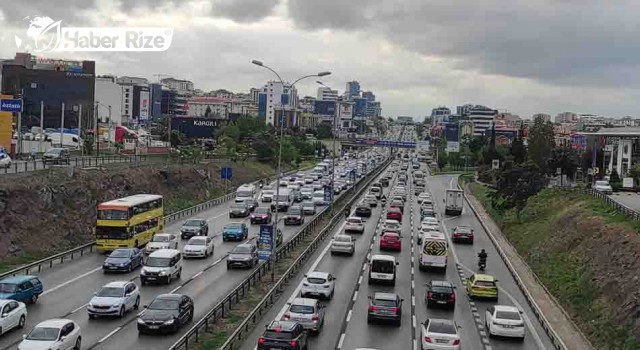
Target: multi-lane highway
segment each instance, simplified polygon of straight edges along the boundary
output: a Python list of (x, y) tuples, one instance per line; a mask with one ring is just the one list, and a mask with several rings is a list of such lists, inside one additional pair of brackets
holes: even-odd
[[(74, 261), (43, 270), (40, 277), (45, 286), (45, 291), (35, 305), (29, 305), (27, 321), (24, 330), (12, 330), (0, 338), (0, 349), (14, 348), (21, 340), (22, 333), (29, 330), (37, 323), (47, 319), (64, 317), (73, 320), (80, 325), (82, 333), (82, 349), (166, 349), (189, 328), (189, 324), (176, 334), (168, 336), (139, 336), (136, 323), (138, 312), (131, 312), (121, 319), (102, 318), (90, 321), (86, 309), (87, 303), (99, 288), (110, 281), (123, 280), (139, 281), (139, 270), (123, 274), (103, 274), (101, 267), (106, 256), (94, 252)], [(226, 256), (239, 242), (223, 242), (221, 235), (223, 226), (230, 222), (244, 222), (249, 224), (249, 219), (228, 219), (228, 202), (196, 215), (207, 220), (209, 224), (209, 235), (214, 237), (215, 245), (215, 255), (207, 259), (188, 259), (183, 264), (182, 278), (169, 285), (150, 285), (141, 288), (141, 304), (147, 304), (158, 294), (173, 292), (186, 294), (193, 298), (195, 303), (195, 311), (194, 320), (198, 320), (206, 313), (225, 295), (244, 279), (251, 271), (238, 269), (227, 270), (224, 260)], [(285, 226), (280, 224), (285, 242), (297, 232), (302, 226)], [(167, 225), (164, 232), (179, 232), (182, 221)], [(255, 240), (258, 232), (258, 225), (250, 225), (249, 240)], [(306, 216), (306, 221), (312, 220), (312, 216)], [(180, 248), (187, 242), (182, 241)]]
[[(534, 316), (525, 299), (476, 217), (466, 203), (461, 216), (453, 217), (444, 217), (445, 189), (458, 186), (455, 176), (428, 177), (427, 187), (430, 191), (441, 221), (442, 229), (450, 241), (449, 232), (458, 225), (472, 227), (476, 233), (474, 245), (449, 244), (448, 255), (448, 264), (445, 272), (420, 271), (418, 267), (419, 251), (416, 241), (420, 220), (419, 207), (410, 188), (402, 224), (402, 253), (383, 252), (395, 256), (399, 263), (396, 286), (368, 285), (367, 257), (379, 253), (379, 237), (386, 209), (378, 207), (367, 221), (364, 235), (351, 234), (356, 238), (356, 252), (353, 257), (328, 255), (329, 245), (319, 251), (303, 270), (329, 272), (337, 277), (334, 299), (325, 302), (325, 322), (321, 332), (311, 337), (310, 349), (336, 349), (353, 350), (359, 348), (383, 350), (421, 348), (421, 323), (428, 318), (440, 318), (454, 320), (460, 328), (461, 348), (470, 350), (509, 349), (553, 349), (552, 344)], [(524, 341), (488, 337), (484, 327), (485, 313), (488, 306), (497, 305), (514, 305), (523, 311), (526, 333)], [(466, 295), (463, 279), (476, 272), (477, 254), (483, 247), (489, 253), (486, 273), (497, 277), (500, 295), (498, 301), (470, 301)], [(403, 299), (401, 326), (367, 323), (368, 296), (377, 291), (398, 293)], [(433, 280), (447, 280), (456, 286), (456, 305), (454, 310), (427, 309), (424, 300), (425, 284)], [(298, 296), (303, 276), (299, 276), (272, 310), (265, 315), (260, 324), (266, 324), (272, 320), (281, 318), (287, 309), (286, 302)], [(256, 342), (264, 329), (259, 325), (248, 338), (242, 349), (248, 350), (256, 348)], [(392, 181), (391, 186), (383, 191), (388, 195), (396, 181)], [(344, 226), (339, 226), (335, 233), (341, 233)]]

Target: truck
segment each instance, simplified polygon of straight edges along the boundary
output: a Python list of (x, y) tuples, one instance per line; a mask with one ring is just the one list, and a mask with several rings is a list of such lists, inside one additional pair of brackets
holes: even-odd
[(445, 215), (458, 216), (462, 214), (463, 205), (464, 199), (463, 194), (463, 190), (459, 189), (447, 189), (445, 196)]

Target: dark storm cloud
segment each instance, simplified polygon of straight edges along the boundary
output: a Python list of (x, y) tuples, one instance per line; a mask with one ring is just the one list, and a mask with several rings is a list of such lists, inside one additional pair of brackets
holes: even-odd
[(640, 38), (637, 34), (640, 26), (640, 17), (636, 15), (640, 2), (627, 0), (615, 2), (538, 0), (532, 1), (453, 2), (431, 1), (427, 0), (343, 1), (289, 0), (289, 12), (296, 25), (303, 28), (322, 29), (351, 29), (382, 34), (392, 42), (422, 54), (450, 58), (458, 69), (477, 69), (485, 73), (529, 78), (556, 84), (595, 84), (608, 85), (629, 84), (638, 85), (639, 81), (629, 78), (629, 73), (640, 71), (640, 62), (636, 59), (640, 51)]
[[(81, 11), (95, 7), (93, 0), (27, 0), (25, 1), (5, 1), (0, 4), (0, 10), (4, 13), (5, 21), (12, 26), (20, 26), (25, 17), (44, 16), (52, 18), (54, 21), (61, 20), (66, 23), (73, 23), (74, 25), (81, 20)], [(25, 23), (25, 28), (29, 23)]]
[(253, 22), (258, 21), (270, 15), (275, 7), (280, 3), (280, 0), (212, 0), (212, 16), (229, 18), (237, 22)]

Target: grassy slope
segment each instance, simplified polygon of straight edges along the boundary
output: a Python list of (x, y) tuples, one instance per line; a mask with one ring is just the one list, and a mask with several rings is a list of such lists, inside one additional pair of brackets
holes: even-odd
[[(610, 293), (605, 293), (603, 284), (608, 282), (592, 268), (590, 253), (594, 251), (585, 248), (585, 241), (591, 241), (586, 246), (591, 248), (604, 238), (599, 235), (605, 229), (638, 231), (638, 223), (629, 221), (622, 215), (615, 213), (599, 200), (582, 194), (544, 190), (536, 196), (530, 199), (518, 222), (513, 212), (508, 212), (502, 215), (492, 208), (486, 196), (488, 192), (487, 188), (475, 183), (470, 185), (475, 196), (481, 201), (509, 239), (544, 284), (559, 301), (597, 349), (616, 350), (640, 350), (640, 342), (633, 337), (630, 324), (616, 319), (617, 307), (622, 307), (610, 299)], [(580, 230), (579, 223), (593, 222), (593, 231)]]

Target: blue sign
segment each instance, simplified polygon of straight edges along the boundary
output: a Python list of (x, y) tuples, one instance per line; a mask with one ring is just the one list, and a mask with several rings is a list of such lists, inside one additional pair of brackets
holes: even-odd
[(230, 180), (232, 177), (232, 168), (226, 167), (222, 168), (221, 169), (221, 179), (226, 179)]
[(358, 144), (371, 146), (384, 147), (407, 148), (416, 148), (416, 141), (399, 141), (377, 140), (356, 140), (357, 145)]
[(331, 202), (333, 194), (332, 186), (326, 185), (325, 184), (324, 191), (324, 199), (325, 203), (327, 203)]
[(21, 99), (0, 99), (0, 111), (5, 112), (22, 112), (23, 110), (23, 100)]
[(258, 239), (257, 238), (258, 254), (259, 260), (263, 261), (270, 260), (273, 248), (273, 225), (260, 225)]

